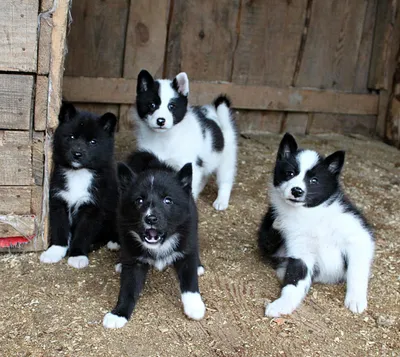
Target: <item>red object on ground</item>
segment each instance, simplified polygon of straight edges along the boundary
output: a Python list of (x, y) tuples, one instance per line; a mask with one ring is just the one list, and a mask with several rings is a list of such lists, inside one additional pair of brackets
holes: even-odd
[(35, 237), (33, 236), (27, 238), (23, 236), (14, 236), (12, 237), (0, 237), (0, 248), (4, 248), (16, 246), (20, 244), (25, 244), (27, 243)]

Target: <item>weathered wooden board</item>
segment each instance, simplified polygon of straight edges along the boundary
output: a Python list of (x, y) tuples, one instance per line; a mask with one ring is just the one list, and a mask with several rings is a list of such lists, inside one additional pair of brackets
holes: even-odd
[(22, 185), (29, 185), (33, 184), (32, 173), (32, 147), (29, 136), (29, 132), (24, 132), (0, 131), (0, 185), (7, 185), (11, 186)]
[(122, 75), (125, 37), (128, 13), (128, 0), (106, 0), (102, 1), (82, 0), (72, 2), (72, 17), (74, 22), (68, 37), (68, 52), (65, 65), (65, 74), (77, 76), (82, 75), (89, 76), (118, 77)]
[(11, 186), (0, 186), (0, 214), (20, 214), (25, 215), (31, 213), (31, 202), (32, 188), (29, 186), (23, 186), (19, 187)]
[(169, 0), (150, 1), (146, 0), (135, 0), (130, 3), (128, 23), (126, 37), (123, 70), (123, 77), (128, 78), (136, 78), (140, 70), (144, 68), (148, 70), (151, 74), (159, 78), (163, 76), (163, 71), (165, 48), (167, 33), (167, 25), (169, 13)]
[[(32, 215), (0, 215), (0, 238), (12, 237), (19, 236), (32, 237), (35, 232), (35, 217)], [(5, 221), (10, 222), (10, 224), (3, 222)]]
[(174, 1), (170, 22), (167, 47), (166, 72), (166, 77), (174, 77), (177, 73), (184, 71), (188, 73), (189, 79), (202, 80), (231, 80), (233, 54), (237, 40), (236, 29), (240, 0), (205, 0), (201, 1), (189, 0), (186, 1)]
[(233, 83), (260, 85), (285, 86), (291, 85), (294, 73), (306, 16), (307, 0), (288, 1), (276, 0), (262, 1), (244, 1), (241, 8), (239, 28), (240, 32), (237, 47), (234, 54), (233, 73), (232, 79)]
[(359, 93), (364, 93), (368, 92), (368, 84), (369, 72), (372, 54), (372, 50), (376, 17), (377, 4), (378, 0), (367, 0), (367, 8), (365, 14), (364, 24), (362, 33), (360, 46), (358, 56), (355, 78), (354, 82), (353, 91)]
[(22, 129), (27, 130), (30, 128), (30, 124), (32, 108), (34, 83), (34, 77), (29, 75), (0, 74), (0, 129)]
[(308, 122), (309, 114), (307, 113), (287, 113), (287, 115), (282, 126), (282, 131), (285, 132), (289, 132), (293, 134), (306, 134)]
[(280, 112), (249, 110), (241, 110), (236, 112), (236, 122), (240, 133), (262, 133), (260, 132), (281, 133), (282, 118), (283, 120), (284, 113)]
[(1, 31), (0, 42), (0, 71), (17, 71), (32, 72), (36, 71), (37, 65), (37, 20), (39, 4), (38, 0), (2, 0), (0, 3), (0, 27)]
[(39, 186), (43, 185), (44, 155), (44, 132), (33, 132), (32, 149), (32, 172), (33, 178), (35, 185), (39, 185)]
[(314, 134), (331, 132), (345, 134), (361, 134), (367, 136), (371, 136), (375, 131), (376, 120), (376, 116), (343, 115), (337, 114), (315, 113), (313, 115), (313, 119), (312, 124), (309, 129), (309, 134)]
[(36, 131), (44, 131), (46, 128), (47, 113), (48, 101), (48, 92), (49, 80), (47, 76), (38, 75), (36, 78), (35, 102), (34, 115), (34, 127)]
[(295, 85), (298, 87), (311, 87), (325, 89), (329, 89), (352, 90), (354, 85), (360, 48), (368, 2), (364, 0), (354, 0), (350, 1), (336, 0), (326, 0), (322, 1), (313, 1), (312, 9), (309, 28), (298, 76)]
[[(191, 90), (190, 99), (191, 104), (203, 104), (210, 103), (219, 93), (226, 93), (233, 101), (233, 107), (239, 109), (269, 110), (282, 111), (339, 113), (354, 114), (369, 114), (376, 115), (378, 111), (378, 96), (373, 94), (356, 94), (334, 91), (325, 91), (297, 88), (278, 88), (263, 86), (237, 85), (232, 83), (200, 82), (194, 81), (190, 85)], [(63, 89), (66, 96), (70, 101), (77, 102), (100, 103), (122, 103), (127, 104), (131, 103), (136, 91), (136, 79), (109, 78), (65, 77)]]

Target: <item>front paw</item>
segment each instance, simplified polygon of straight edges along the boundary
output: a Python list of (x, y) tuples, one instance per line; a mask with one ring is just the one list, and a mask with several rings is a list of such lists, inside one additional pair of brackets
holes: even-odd
[(44, 252), (40, 255), (40, 261), (43, 263), (56, 263), (58, 262), (65, 257), (67, 251), (67, 247), (65, 246), (53, 245), (50, 247)]
[(367, 300), (366, 296), (356, 296), (356, 294), (347, 294), (345, 300), (345, 305), (348, 309), (354, 313), (362, 313), (367, 307)]
[(204, 317), (206, 308), (204, 303), (202, 300), (200, 293), (194, 292), (184, 292), (181, 297), (185, 314), (190, 318), (196, 320), (200, 320)]
[(116, 242), (110, 241), (107, 244), (107, 248), (112, 251), (118, 251), (120, 248), (120, 244)]
[(106, 328), (113, 328), (113, 329), (117, 328), (121, 328), (127, 323), (127, 319), (124, 317), (119, 316), (111, 313), (107, 313), (104, 317), (103, 322), (103, 326)]
[(290, 314), (296, 309), (296, 305), (293, 303), (288, 299), (279, 298), (266, 306), (265, 312), (265, 316), (274, 317), (280, 317), (281, 315), (285, 315)]
[(213, 206), (214, 208), (219, 211), (226, 210), (228, 208), (229, 202), (228, 200), (223, 200), (218, 198), (214, 201)]
[(89, 260), (87, 256), (81, 255), (82, 256), (77, 256), (69, 257), (68, 260), (68, 264), (73, 267), (79, 269), (81, 269), (87, 267), (89, 264)]

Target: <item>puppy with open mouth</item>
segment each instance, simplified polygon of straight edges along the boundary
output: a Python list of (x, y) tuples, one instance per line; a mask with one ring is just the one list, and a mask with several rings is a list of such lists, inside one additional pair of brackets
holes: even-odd
[(199, 259), (198, 236), (198, 220), (197, 209), (191, 192), (192, 174), (192, 167), (190, 163), (186, 165), (178, 172), (160, 161), (152, 154), (148, 152), (138, 152), (131, 155), (128, 160), (127, 165), (120, 163), (118, 169), (121, 192), (121, 198), (119, 212), (119, 228), (121, 240), (121, 263), (116, 266), (121, 273), (120, 293), (116, 307), (104, 316), (103, 325), (107, 328), (118, 328), (123, 327), (131, 316), (144, 285), (147, 273), (150, 267), (162, 270), (169, 265), (173, 265), (177, 273), (180, 285), (182, 302), (185, 314), (192, 319), (199, 320), (203, 318), (205, 313), (205, 306), (200, 294), (198, 284), (198, 278), (204, 271)]

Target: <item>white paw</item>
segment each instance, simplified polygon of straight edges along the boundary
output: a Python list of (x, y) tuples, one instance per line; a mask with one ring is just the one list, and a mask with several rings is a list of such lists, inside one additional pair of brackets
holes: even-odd
[(190, 318), (196, 320), (200, 320), (204, 317), (205, 313), (205, 306), (204, 302), (203, 302), (200, 294), (196, 292), (186, 292), (181, 295), (181, 297), (184, 309), (184, 313)]
[(214, 202), (213, 205), (214, 208), (219, 211), (227, 209), (228, 205), (229, 205), (229, 201), (223, 200), (217, 198)]
[(122, 265), (123, 264), (119, 263), (115, 265), (115, 272), (120, 273), (121, 273), (122, 269)]
[(104, 317), (103, 322), (103, 326), (106, 328), (121, 328), (127, 323), (127, 319), (124, 317), (118, 316), (111, 313), (107, 313)]
[(87, 267), (89, 264), (89, 260), (87, 256), (81, 255), (82, 256), (77, 256), (69, 257), (68, 260), (68, 264), (73, 267), (79, 269)]
[(60, 261), (61, 259), (65, 257), (67, 251), (67, 247), (55, 245), (53, 245), (50, 247), (44, 252), (40, 255), (40, 261), (43, 263), (56, 263)]
[(197, 270), (197, 274), (198, 276), (202, 276), (205, 272), (205, 270), (203, 266), (198, 266)]
[(112, 241), (109, 241), (107, 244), (107, 248), (112, 251), (118, 251), (120, 248), (120, 244), (117, 243)]
[(348, 309), (354, 313), (362, 313), (367, 307), (367, 300), (366, 296), (362, 296), (346, 295), (345, 301), (345, 305)]
[(274, 317), (280, 317), (278, 316), (290, 314), (296, 309), (296, 306), (288, 299), (279, 298), (266, 306), (265, 312), (265, 316)]

